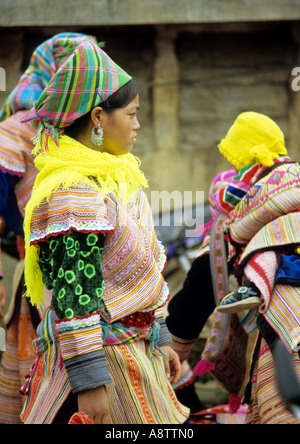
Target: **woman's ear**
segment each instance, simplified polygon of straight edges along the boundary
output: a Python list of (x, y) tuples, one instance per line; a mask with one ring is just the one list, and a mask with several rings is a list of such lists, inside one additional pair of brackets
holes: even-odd
[(98, 107), (93, 108), (91, 112), (91, 120), (94, 126), (97, 127), (98, 127), (98, 124), (101, 124), (101, 119), (103, 115), (103, 109), (101, 107), (97, 106)]

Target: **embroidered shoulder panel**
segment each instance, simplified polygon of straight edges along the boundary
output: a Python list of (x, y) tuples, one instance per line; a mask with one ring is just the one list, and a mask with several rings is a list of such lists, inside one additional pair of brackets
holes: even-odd
[(31, 222), (30, 243), (33, 244), (39, 241), (44, 240), (51, 236), (68, 233), (72, 229), (81, 232), (95, 232), (108, 233), (114, 231), (118, 209), (118, 204), (112, 195), (108, 196), (104, 196), (95, 190), (84, 185), (78, 184), (79, 185), (66, 189), (61, 187), (53, 191), (49, 200), (43, 200), (39, 207), (35, 208)]

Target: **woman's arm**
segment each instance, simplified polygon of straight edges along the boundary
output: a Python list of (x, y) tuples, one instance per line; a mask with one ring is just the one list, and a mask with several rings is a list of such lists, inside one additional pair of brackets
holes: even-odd
[(102, 330), (100, 322), (100, 311), (104, 283), (101, 268), (101, 259), (105, 236), (101, 234), (89, 234), (81, 233), (71, 230), (68, 234), (55, 236), (40, 244), (41, 251), (40, 262), (44, 282), (47, 288), (53, 288), (52, 297), (52, 304), (57, 316), (57, 329), (62, 356), (69, 378), (73, 393), (78, 394), (78, 405), (98, 423), (107, 421), (108, 413), (108, 404), (104, 385), (112, 381), (106, 362), (103, 346)]

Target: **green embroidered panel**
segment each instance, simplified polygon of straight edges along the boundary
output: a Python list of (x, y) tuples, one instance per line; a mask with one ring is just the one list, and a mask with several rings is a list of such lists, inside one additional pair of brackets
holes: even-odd
[(83, 316), (94, 312), (98, 310), (102, 304), (102, 296), (104, 288), (104, 284), (101, 266), (101, 259), (105, 239), (105, 235), (92, 233), (81, 233), (71, 229), (68, 234), (52, 237), (48, 240), (39, 244), (41, 248), (39, 263), (42, 271), (44, 284), (49, 289), (53, 289), (52, 298), (53, 307), (59, 319), (67, 318), (70, 319), (76, 316)]

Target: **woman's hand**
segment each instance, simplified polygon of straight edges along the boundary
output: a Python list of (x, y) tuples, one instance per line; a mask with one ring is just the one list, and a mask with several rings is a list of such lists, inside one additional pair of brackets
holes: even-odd
[(97, 388), (88, 390), (78, 393), (78, 409), (79, 411), (88, 415), (91, 420), (96, 424), (111, 424), (109, 413), (109, 404), (105, 386), (102, 386)]
[(181, 376), (181, 365), (179, 357), (175, 351), (168, 345), (167, 345), (160, 347), (163, 352), (167, 357), (168, 358), (164, 360), (165, 365), (165, 369), (166, 375), (170, 382), (171, 383), (177, 383), (179, 380)]
[(4, 317), (4, 309), (6, 305), (7, 296), (5, 287), (2, 278), (0, 281), (0, 319), (1, 321)]

